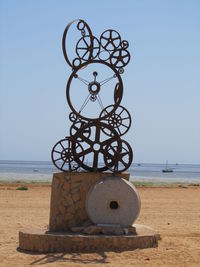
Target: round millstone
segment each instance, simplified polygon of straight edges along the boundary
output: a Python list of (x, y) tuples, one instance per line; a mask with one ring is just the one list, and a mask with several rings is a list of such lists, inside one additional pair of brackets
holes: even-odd
[(140, 211), (141, 205), (140, 198), (135, 187), (131, 183), (120, 177), (113, 176), (111, 177), (105, 177), (101, 180), (96, 183), (89, 191), (87, 195), (86, 202), (86, 209), (88, 216), (94, 224), (113, 224), (123, 226), (131, 226), (138, 216)]

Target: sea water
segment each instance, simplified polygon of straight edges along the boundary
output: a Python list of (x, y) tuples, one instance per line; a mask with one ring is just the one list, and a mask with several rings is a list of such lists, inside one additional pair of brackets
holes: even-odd
[[(173, 169), (173, 173), (163, 173), (162, 170), (165, 169), (165, 164), (159, 164), (141, 163), (139, 164), (133, 163), (128, 170), (130, 173), (132, 181), (151, 182), (163, 182), (196, 183), (200, 183), (200, 165), (194, 164), (171, 164), (167, 166), (171, 169)], [(52, 173), (60, 171), (49, 161), (14, 161), (0, 160), (0, 181), (26, 181), (24, 182), (32, 181), (39, 182), (37, 181), (47, 182), (51, 182), (52, 178)]]

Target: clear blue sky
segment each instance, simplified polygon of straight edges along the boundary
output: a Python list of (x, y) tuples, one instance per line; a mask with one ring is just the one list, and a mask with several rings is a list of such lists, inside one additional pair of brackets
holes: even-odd
[(124, 87), (124, 94), (122, 104), (130, 111), (133, 121), (132, 127), (126, 136), (134, 151), (134, 162), (165, 162), (167, 158), (170, 163), (200, 163), (200, 19), (200, 1), (156, 0), (96, 1), (82, 0), (44, 1), (0, 0), (0, 159), (17, 160), (49, 160), (52, 147), (57, 141), (67, 135), (70, 125), (67, 118), (69, 111), (65, 96), (65, 87), (71, 71), (64, 59), (61, 47), (62, 34), (67, 23), (73, 19), (82, 18), (87, 21), (95, 35), (99, 36), (105, 30), (109, 28), (116, 29), (130, 44), (129, 51), (131, 52), (132, 58), (123, 75)]

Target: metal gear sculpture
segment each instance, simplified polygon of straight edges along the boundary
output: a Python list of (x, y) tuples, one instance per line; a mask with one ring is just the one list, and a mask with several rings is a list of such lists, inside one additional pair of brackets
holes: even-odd
[[(120, 35), (117, 31), (110, 29), (106, 30), (101, 34), (99, 39), (93, 35), (89, 26), (84, 20), (79, 19), (69, 22), (64, 31), (62, 42), (62, 46), (64, 57), (68, 65), (72, 68), (72, 72), (68, 80), (66, 88), (66, 98), (71, 111), (69, 115), (69, 119), (72, 123), (70, 130), (70, 135), (59, 141), (54, 146), (51, 153), (51, 157), (54, 164), (59, 170), (66, 172), (76, 171), (82, 169), (89, 171), (95, 171), (102, 172), (108, 170), (115, 172), (121, 172), (127, 170), (132, 163), (133, 153), (130, 145), (126, 141), (120, 138), (130, 129), (131, 123), (131, 118), (130, 114), (126, 108), (120, 105), (123, 94), (123, 84), (121, 76), (124, 72), (124, 68), (130, 62), (130, 54), (128, 50), (129, 44), (127, 40), (122, 40)], [(67, 45), (69, 38), (71, 45), (70, 32), (73, 32), (73, 39), (75, 39), (75, 49), (72, 51)], [(73, 51), (74, 55), (70, 55)]]

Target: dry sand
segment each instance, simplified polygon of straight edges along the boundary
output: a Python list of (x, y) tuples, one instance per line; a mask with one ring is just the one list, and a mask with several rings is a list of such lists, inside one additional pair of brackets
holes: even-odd
[(55, 266), (72, 266), (93, 265), (126, 266), (200, 266), (200, 187), (191, 186), (186, 188), (182, 187), (144, 188), (138, 188), (142, 202), (142, 208), (137, 223), (145, 224), (159, 231), (162, 237), (159, 244), (158, 248), (154, 248), (123, 252), (108, 252), (80, 254), (75, 253), (67, 254), (43, 254), (25, 253), (17, 251), (18, 243), (18, 230), (25, 228), (38, 228), (46, 229), (48, 224), (49, 215), (50, 193), (50, 186), (44, 186), (28, 185), (28, 191), (20, 191), (16, 190), (16, 185), (5, 185), (0, 185), (0, 266), (26, 266), (30, 265)]

